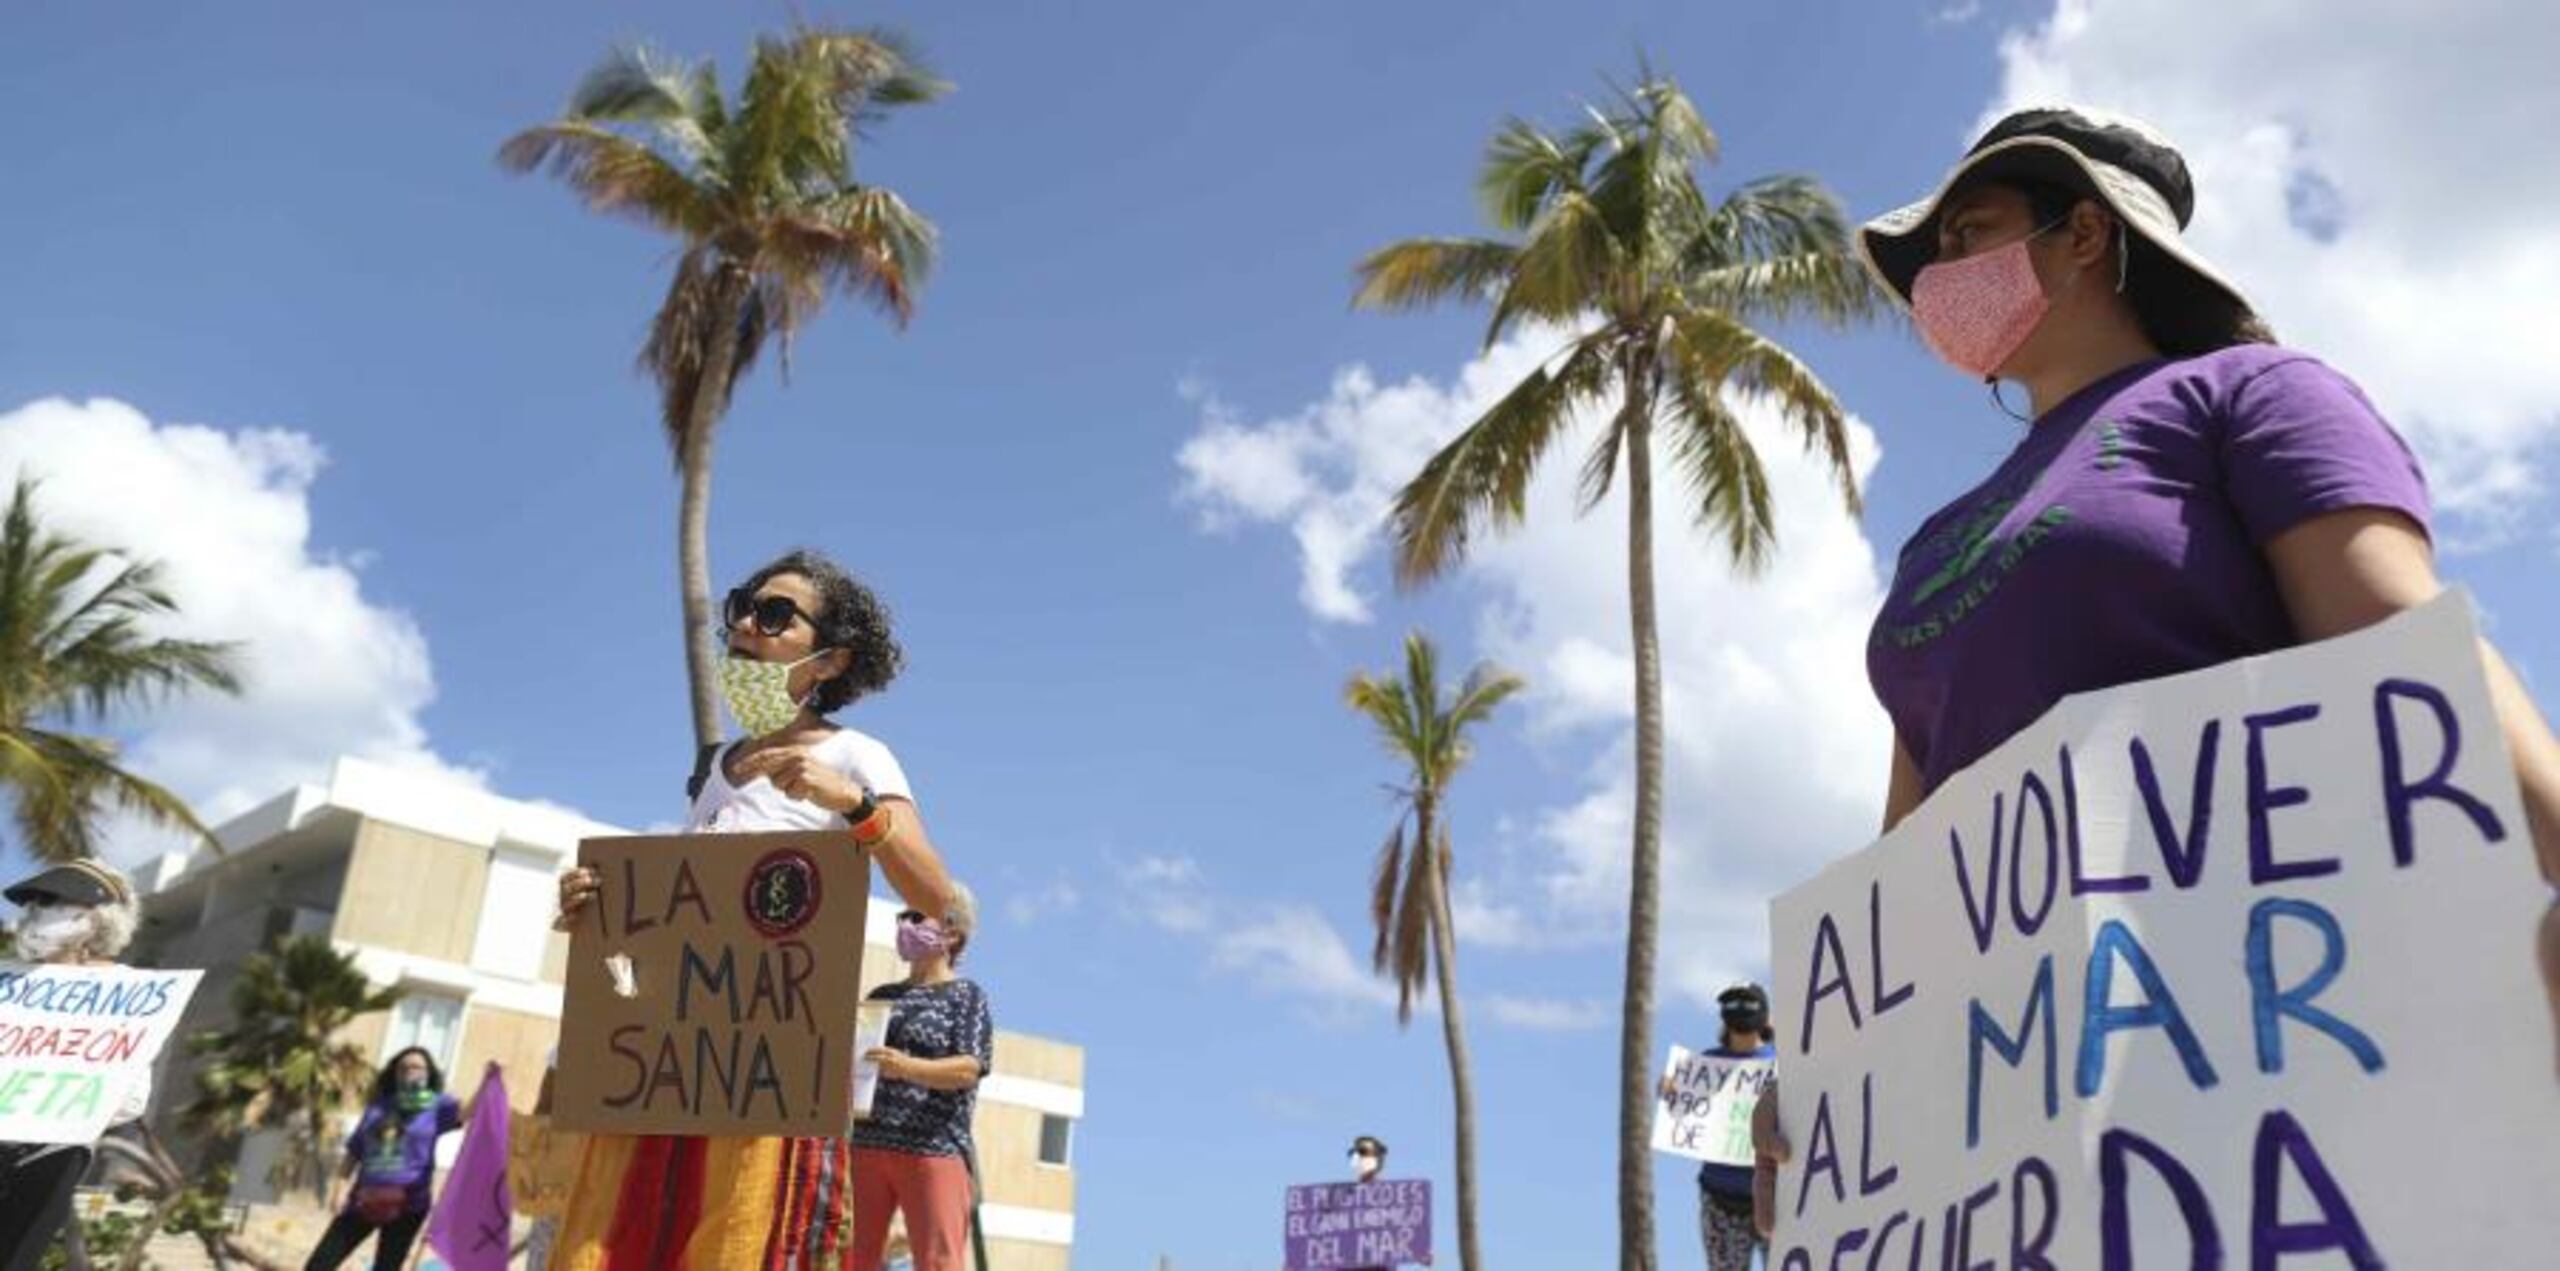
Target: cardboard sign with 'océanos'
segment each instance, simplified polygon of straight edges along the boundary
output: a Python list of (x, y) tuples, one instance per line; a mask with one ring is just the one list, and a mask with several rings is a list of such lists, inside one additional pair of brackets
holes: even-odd
[(599, 838), (581, 842), (578, 861), (601, 874), (601, 893), (572, 932), (554, 1111), (560, 1127), (581, 1132), (814, 1137), (840, 1136), (850, 1127), (854, 1029), (868, 890), (868, 861), (846, 834), (814, 832)]

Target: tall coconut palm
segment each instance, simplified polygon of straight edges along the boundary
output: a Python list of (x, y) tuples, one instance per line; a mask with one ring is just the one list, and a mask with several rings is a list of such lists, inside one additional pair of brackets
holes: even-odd
[(894, 192), (852, 179), (856, 140), (894, 108), (930, 100), (946, 90), (894, 32), (801, 28), (785, 36), (759, 38), (736, 102), (725, 99), (712, 65), (674, 61), (637, 47), (613, 51), (579, 83), (560, 119), (514, 135), (499, 151), (501, 165), (519, 173), (545, 166), (597, 211), (624, 216), (678, 237), (684, 247), (638, 360), (661, 388), (661, 418), (680, 479), (678, 560), (692, 720), (699, 745), (718, 741), (707, 536), (711, 444), (735, 385), (771, 339), (779, 339), (786, 377), (792, 339), (834, 292), (869, 301), (903, 328), (934, 253), (936, 230)]
[(1346, 701), (1375, 725), (1382, 743), (1407, 768), (1407, 784), (1396, 790), (1403, 807), (1376, 862), (1371, 891), (1375, 968), (1397, 982), (1399, 1022), (1409, 1024), (1414, 999), (1435, 967), (1455, 1107), (1459, 1233), (1462, 1271), (1480, 1270), (1472, 1076), (1456, 982), (1456, 939), (1450, 916), (1449, 888), (1451, 845), (1443, 804), (1449, 784), (1472, 754), (1466, 733), (1524, 685), (1521, 679), (1486, 663), (1473, 668), (1450, 696), (1443, 697), (1434, 646), (1419, 632), (1406, 637), (1404, 676), (1357, 674), (1347, 683)]
[(196, 688), (239, 691), (233, 645), (154, 636), (146, 629), (176, 617), (177, 605), (162, 585), (159, 566), (45, 530), (35, 510), (36, 482), (21, 476), (0, 521), (0, 785), (12, 801), (14, 826), (22, 849), (40, 860), (62, 861), (95, 855), (97, 823), (111, 807), (212, 840), (210, 833), (179, 796), (122, 768), (114, 741), (69, 730), (121, 707)]
[(282, 1189), (309, 1185), (325, 1207), (331, 1165), (339, 1150), (330, 1124), (363, 1089), (375, 1070), (366, 1052), (337, 1035), (359, 1016), (393, 1007), (402, 995), (395, 989), (375, 990), (351, 957), (335, 949), (323, 935), (307, 934), (281, 939), (267, 951), (248, 957), (229, 993), (231, 1026), (191, 1037), (188, 1049), (210, 1061), (198, 1075), (198, 1094), (183, 1113), (190, 1127), (233, 1144), (252, 1129), (283, 1130), (286, 1140), (269, 1181)]
[(1454, 299), (1490, 302), (1487, 347), (1532, 322), (1574, 331), (1549, 358), (1427, 462), (1395, 499), (1392, 516), (1398, 582), (1418, 586), (1461, 561), (1478, 531), (1518, 525), (1534, 471), (1581, 415), (1597, 415), (1598, 435), (1579, 471), (1582, 509), (1598, 504), (1623, 470), (1627, 492), (1629, 605), (1635, 670), (1636, 780), (1621, 1047), (1619, 1145), (1621, 1266), (1654, 1266), (1649, 1139), (1663, 736), (1652, 531), (1657, 438), (1698, 522), (1721, 540), (1737, 568), (1758, 569), (1774, 549), (1774, 515), (1765, 470), (1736, 410), (1751, 399), (1770, 404), (1835, 473), (1843, 502), (1858, 507), (1843, 408), (1807, 365), (1761, 328), (1774, 321), (1809, 318), (1840, 325), (1878, 312), (1874, 292), (1852, 258), (1838, 201), (1813, 179), (1785, 175), (1751, 182), (1712, 202), (1699, 188), (1696, 166), (1716, 155), (1717, 139), (1675, 82), (1649, 73), (1561, 134), (1514, 119), (1495, 135), (1478, 186), (1489, 219), (1509, 238), (1413, 239), (1380, 250), (1359, 263), (1356, 305), (1401, 310)]

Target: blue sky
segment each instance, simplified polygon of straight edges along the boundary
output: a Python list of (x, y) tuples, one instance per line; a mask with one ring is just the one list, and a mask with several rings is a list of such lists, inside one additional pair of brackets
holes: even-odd
[[(1505, 114), (1557, 120), (1643, 51), (1687, 86), (1726, 143), (1710, 182), (1808, 170), (1868, 215), (1921, 192), (2000, 101), (2073, 92), (2152, 116), (2188, 142), (2207, 191), (2197, 236), (2259, 293), (2279, 329), (2363, 380), (2434, 463), (2449, 559), (2529, 679), (2560, 683), (2544, 461), (2560, 424), (2560, 377), (2509, 331), (2547, 329), (2560, 280), (2530, 189), (2491, 209), (2454, 191), (2560, 182), (2447, 152), (2467, 97), (2532, 81), (2462, 72), (2513, 47), (2527, 8), (2432, 27), (2415, 63), (2386, 3), (2363, 25), (2332, 17), (2280, 67), (2259, 56), (2315, 11), (2173, 4), (2197, 24), (2173, 57), (2122, 3), (1827, 3), (1721, 6), (1500, 1), (1459, 5), (803, 6), (811, 18), (903, 26), (959, 89), (882, 127), (858, 163), (941, 225), (945, 259), (905, 334), (845, 305), (807, 332), (788, 385), (761, 367), (725, 424), (714, 481), (714, 574), (729, 579), (790, 544), (823, 546), (870, 579), (896, 607), (912, 670), (846, 718), (899, 750), (940, 840), (994, 918), (978, 960), (1002, 1023), (1089, 1047), (1078, 1261), (1089, 1267), (1270, 1265), (1283, 1185), (1336, 1174), (1352, 1133), (1389, 1139), (1398, 1173), (1449, 1180), (1445, 1071), (1434, 1019), (1401, 1033), (1361, 969), (1363, 884), (1395, 773), (1338, 699), (1349, 671), (1388, 663), (1402, 630), (1427, 625), (1458, 660), (1498, 655), (1540, 686), (1492, 730), (1457, 792), (1465, 982), (1479, 1072), (1488, 1245), (1512, 1266), (1593, 1266), (1611, 1242), (1623, 682), (1617, 505), (1578, 525), (1542, 495), (1528, 533), (1427, 595), (1394, 595), (1361, 533), (1394, 460), (1454, 428), (1523, 346), (1478, 355), (1478, 316), (1350, 313), (1350, 263), (1399, 236), (1474, 232), (1473, 166)], [(17, 13), (0, 43), (0, 468), (48, 471), (70, 522), (179, 556), (190, 611), (281, 640), (248, 704), (184, 706), (130, 722), (138, 762), (219, 811), (316, 775), (327, 751), (371, 753), (635, 826), (672, 819), (689, 755), (674, 617), (672, 475), (635, 353), (672, 259), (667, 243), (492, 162), (510, 131), (545, 118), (607, 45), (633, 38), (737, 72), (752, 33), (788, 22), (788, 6), (247, 6)], [(1877, 573), (1907, 529), (1997, 460), (2014, 428), (1898, 330), (1803, 334), (1799, 346), (1871, 431), (1868, 516), (1852, 524), (1791, 478), (1787, 558), (1758, 584), (1733, 583), (1685, 530), (1663, 564), (1673, 681), (1671, 902), (1660, 1040), (1703, 1039), (1714, 986), (1757, 969), (1765, 895), (1862, 841), (1881, 796), (1882, 732), (1856, 656)], [(1696, 1259), (1687, 1170), (1657, 1171), (1665, 1256)]]

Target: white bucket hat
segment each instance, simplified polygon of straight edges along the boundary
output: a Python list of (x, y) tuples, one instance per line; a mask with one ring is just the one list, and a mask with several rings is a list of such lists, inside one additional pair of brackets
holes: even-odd
[[(1857, 254), (1875, 279), (1907, 309), (1915, 275), (1938, 257), (1937, 214), (1946, 197), (1963, 185), (1997, 179), (2055, 186), (2098, 200), (2113, 213), (2133, 237), (2161, 256), (2157, 280), (2172, 305), (2183, 295), (2202, 297), (2206, 288), (2255, 313), (2244, 291), (2182, 240), (2181, 232), (2194, 215), (2194, 188), (2182, 155), (2161, 133), (2140, 121), (2083, 107), (2055, 106), (2015, 111), (1992, 125), (1928, 197), (1869, 221), (1857, 234)], [(2138, 256), (2128, 266), (2151, 276)]]

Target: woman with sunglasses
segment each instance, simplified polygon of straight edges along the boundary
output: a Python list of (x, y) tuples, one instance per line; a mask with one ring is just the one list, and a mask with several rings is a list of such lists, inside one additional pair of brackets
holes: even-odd
[(869, 1116), (857, 1122), (852, 1137), (853, 1271), (878, 1271), (883, 1265), (892, 1210), (903, 1213), (914, 1271), (961, 1271), (966, 1264), (973, 1195), (971, 1122), (977, 1085), (991, 1069), (993, 1029), (987, 995), (976, 982), (958, 977), (955, 968), (969, 944), (977, 916), (974, 896), (965, 886), (954, 884), (951, 903), (936, 916), (914, 908), (900, 914), (896, 939), (899, 956), (910, 968), (906, 978), (879, 986), (869, 997), (894, 1003), (885, 1044), (863, 1056), (878, 1066), (879, 1078)]
[[(903, 660), (879, 598), (823, 555), (798, 550), (759, 569), (727, 597), (722, 693), (745, 737), (708, 754), (693, 786), (687, 833), (841, 830), (869, 850), (889, 885), (911, 909), (940, 914), (952, 904), (954, 885), (924, 830), (906, 775), (888, 747), (863, 733), (829, 723), (829, 716), (891, 682)], [(629, 1266), (806, 1266), (843, 1258), (848, 1236), (849, 1149), (842, 1139), (592, 1136), (554, 1247), (554, 1266), (570, 1271)], [(603, 892), (599, 872), (581, 867), (561, 878), (556, 929), (567, 930)]]
[[(2197, 669), (2351, 632), (2438, 596), (2427, 489), (2417, 460), (2353, 382), (2310, 356), (2278, 346), (2243, 291), (2181, 237), (2196, 202), (2185, 161), (2164, 137), (2133, 121), (2071, 107), (2017, 111), (1994, 124), (1928, 197), (1865, 225), (1856, 244), (1873, 279), (1912, 314), (1927, 345), (1961, 373), (1994, 386), (2015, 380), (2028, 399), (2015, 449), (1977, 485), (1924, 523), (1904, 547), (1867, 651), (1869, 677), (1895, 728), (1884, 820), (1889, 830), (1943, 783), (2069, 695)], [(2560, 744), (2500, 654), (2481, 645), (2487, 685), (2518, 775), (2535, 857), (2546, 880), (2560, 881)], [(1774, 1099), (1763, 1098), (1755, 1118), (1765, 1156), (1784, 1157)], [(2560, 907), (2535, 932), (2547, 982), (2555, 975)]]

